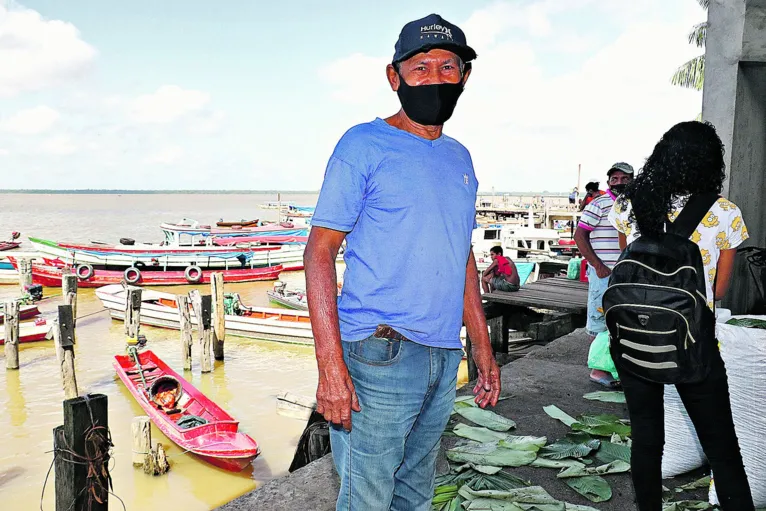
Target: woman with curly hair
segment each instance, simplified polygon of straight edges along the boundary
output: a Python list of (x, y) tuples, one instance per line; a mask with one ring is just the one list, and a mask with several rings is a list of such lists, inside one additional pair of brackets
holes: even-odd
[[(664, 232), (666, 223), (675, 220), (693, 194), (720, 194), (725, 179), (724, 148), (712, 124), (693, 121), (678, 124), (665, 133), (646, 162), (641, 172), (618, 199), (609, 218), (619, 233), (621, 249), (642, 235), (651, 236)], [(714, 355), (709, 374), (701, 383), (675, 385), (692, 420), (705, 453), (711, 465), (721, 506), (724, 511), (752, 511), (754, 507), (733, 423), (725, 365), (717, 349)], [(662, 506), (661, 464), (664, 444), (664, 385), (643, 380), (618, 368), (627, 402), (633, 434), (631, 470), (639, 511), (660, 511)], [(708, 306), (712, 309), (715, 301), (723, 298), (728, 290), (737, 247), (749, 237), (738, 206), (724, 198), (718, 198), (690, 238), (700, 247), (705, 273)]]

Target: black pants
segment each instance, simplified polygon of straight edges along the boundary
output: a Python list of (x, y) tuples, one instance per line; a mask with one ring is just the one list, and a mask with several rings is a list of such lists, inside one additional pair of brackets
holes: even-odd
[[(712, 468), (718, 497), (723, 511), (754, 511), (754, 506), (732, 418), (727, 376), (723, 361), (716, 349), (712, 370), (702, 383), (677, 385), (677, 390), (694, 425), (699, 439)], [(665, 438), (664, 429), (664, 385), (647, 382), (617, 368), (619, 373), (627, 402), (632, 429), (631, 472), (639, 511), (661, 511), (662, 503), (661, 464)]]

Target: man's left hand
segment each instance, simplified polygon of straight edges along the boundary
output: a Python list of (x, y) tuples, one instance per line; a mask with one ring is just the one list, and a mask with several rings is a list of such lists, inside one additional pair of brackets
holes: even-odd
[(482, 409), (488, 406), (495, 406), (499, 398), (501, 389), (500, 374), (500, 370), (495, 360), (493, 353), (491, 349), (473, 350), (473, 356), (478, 372), (478, 379), (473, 391), (476, 396), (475, 401)]

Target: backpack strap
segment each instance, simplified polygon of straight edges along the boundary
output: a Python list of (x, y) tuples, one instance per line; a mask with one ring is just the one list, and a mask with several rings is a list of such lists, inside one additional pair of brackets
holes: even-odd
[(667, 232), (673, 233), (684, 238), (689, 238), (703, 219), (710, 209), (720, 197), (715, 193), (705, 193), (703, 194), (696, 194), (691, 196), (675, 221), (668, 225)]

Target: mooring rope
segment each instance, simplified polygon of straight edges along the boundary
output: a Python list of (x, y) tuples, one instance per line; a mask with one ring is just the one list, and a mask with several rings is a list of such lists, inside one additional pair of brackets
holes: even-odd
[[(67, 463), (87, 466), (86, 486), (79, 491), (78, 498), (84, 491), (87, 495), (87, 505), (86, 509), (90, 510), (95, 503), (103, 504), (110, 494), (117, 498), (125, 511), (126, 507), (121, 498), (112, 492), (113, 487), (112, 480), (108, 467), (114, 445), (108, 427), (96, 424), (90, 405), (90, 398), (86, 394), (84, 398), (91, 420), (91, 425), (83, 432), (84, 442), (84, 455), (76, 454), (62, 434), (57, 436), (56, 441), (57, 446), (63, 444), (63, 447), (57, 447), (53, 449), (54, 456), (45, 478), (40, 501), (40, 510), (43, 511), (43, 504), (45, 491), (50, 473), (54, 466), (57, 458)], [(75, 506), (73, 501), (70, 511)], [(106, 484), (102, 483), (102, 479), (106, 480)]]

